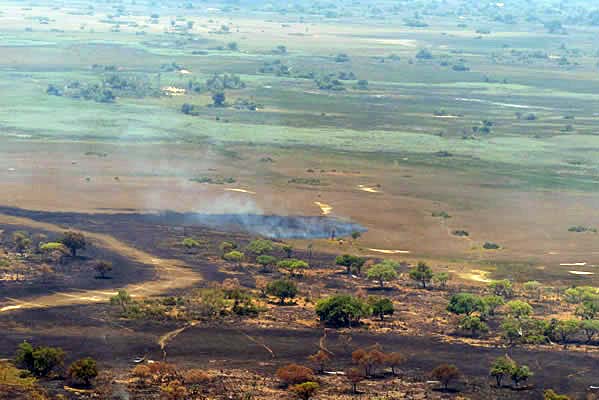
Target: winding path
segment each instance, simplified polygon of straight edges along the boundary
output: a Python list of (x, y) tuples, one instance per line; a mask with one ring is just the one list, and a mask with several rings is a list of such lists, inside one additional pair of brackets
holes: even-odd
[[(156, 273), (156, 279), (139, 282), (111, 290), (80, 290), (76, 289), (23, 299), (17, 299), (5, 297), (0, 299), (0, 312), (7, 312), (24, 309), (46, 308), (84, 304), (106, 302), (120, 290), (125, 290), (134, 297), (156, 295), (161, 294), (169, 290), (189, 287), (201, 280), (201, 275), (193, 270), (181, 260), (160, 258), (133, 247), (109, 235), (77, 229), (75, 231), (82, 233), (96, 246), (104, 248), (154, 269)], [(31, 219), (0, 214), (0, 224), (5, 225), (26, 226), (31, 228), (61, 233), (66, 229), (58, 225), (36, 221)]]

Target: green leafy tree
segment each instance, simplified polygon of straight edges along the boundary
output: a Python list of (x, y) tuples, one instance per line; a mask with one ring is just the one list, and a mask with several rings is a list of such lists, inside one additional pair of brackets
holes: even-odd
[(582, 320), (580, 326), (583, 332), (584, 332), (587, 339), (587, 343), (590, 343), (597, 334), (599, 334), (599, 320)]
[(371, 315), (371, 311), (369, 306), (361, 300), (355, 297), (348, 295), (335, 295), (318, 301), (315, 311), (322, 322), (336, 327), (351, 326), (359, 323), (361, 318)]
[(284, 252), (285, 253), (287, 258), (291, 258), (291, 257), (293, 253), (293, 246), (289, 244), (283, 244), (281, 247), (281, 248)]
[(483, 310), (484, 304), (480, 297), (473, 294), (467, 293), (459, 293), (452, 296), (447, 307), (447, 311), (451, 312), (458, 315), (463, 315), (470, 316), (472, 313)]
[(503, 297), (495, 295), (488, 295), (481, 298), (485, 306), (485, 308), (489, 315), (494, 316), (497, 308), (505, 304)]
[(223, 241), (219, 246), (219, 248), (222, 254), (225, 254), (237, 248), (237, 245), (234, 243), (227, 241)]
[(93, 359), (88, 357), (88, 358), (79, 359), (71, 364), (67, 371), (67, 376), (74, 382), (81, 385), (86, 386), (90, 386), (93, 379), (95, 379), (98, 375), (98, 370), (96, 361)]
[(544, 400), (571, 400), (570, 396), (565, 395), (561, 395), (557, 393), (553, 390), (549, 389), (544, 392)]
[(366, 274), (368, 279), (374, 280), (378, 281), (381, 288), (384, 288), (384, 284), (386, 281), (390, 281), (397, 278), (398, 275), (394, 266), (388, 263), (381, 263), (374, 265), (368, 269)]
[(571, 336), (575, 335), (581, 330), (580, 322), (576, 320), (559, 320), (553, 319), (550, 323), (549, 327), (552, 338), (558, 342), (563, 344), (565, 349)]
[(192, 238), (184, 238), (181, 243), (185, 248), (190, 249), (200, 247), (200, 243), (196, 240)]
[(579, 304), (583, 302), (599, 300), (599, 288), (592, 287), (588, 286), (579, 286), (581, 287), (570, 288), (566, 289), (564, 293), (564, 299), (568, 302), (574, 304)]
[(20, 231), (16, 231), (18, 232), (13, 233), (12, 237), (15, 247), (16, 252), (22, 254), (29, 248), (31, 247), (32, 242), (29, 236), (26, 232)]
[(584, 320), (591, 320), (596, 318), (599, 313), (599, 299), (595, 300), (588, 300), (584, 301), (577, 307), (575, 312), (577, 316)]
[(513, 300), (506, 303), (507, 311), (508, 315), (512, 317), (517, 319), (521, 319), (525, 317), (529, 317), (533, 312), (533, 309), (531, 305), (523, 301), (517, 300)]
[(426, 288), (426, 286), (432, 279), (434, 275), (430, 267), (423, 262), (419, 262), (417, 266), (410, 270), (409, 275), (412, 280), (419, 282), (422, 288)]
[(513, 294), (513, 285), (511, 281), (507, 280), (496, 280), (489, 283), (488, 286), (492, 291), (496, 295), (501, 296), (507, 298), (511, 297)]
[(224, 106), (226, 101), (226, 97), (224, 91), (217, 91), (212, 94), (213, 105), (216, 107), (222, 107)]
[(459, 328), (465, 331), (469, 331), (472, 336), (476, 336), (480, 333), (488, 332), (489, 329), (486, 323), (481, 320), (478, 316), (465, 315), (460, 319), (459, 324)]
[(501, 325), (502, 336), (507, 340), (509, 345), (512, 346), (522, 338), (523, 334), (522, 329), (521, 322), (513, 318), (509, 317), (504, 319)]
[(510, 377), (513, 370), (517, 367), (515, 362), (507, 356), (497, 357), (493, 363), (490, 370), (490, 374), (496, 381), (497, 387), (501, 387), (502, 382), (505, 377)]
[(290, 272), (293, 277), (298, 273), (300, 273), (305, 270), (309, 268), (309, 264), (305, 261), (291, 258), (292, 259), (287, 259), (281, 260), (277, 263), (277, 267), (284, 269)]
[(131, 297), (127, 291), (123, 289), (122, 289), (118, 291), (117, 295), (111, 297), (110, 302), (113, 305), (117, 305), (121, 307), (124, 314), (125, 313), (127, 312), (128, 307), (133, 301)]
[(519, 387), (521, 382), (524, 382), (534, 375), (527, 366), (523, 365), (524, 366), (518, 366), (512, 370), (510, 376), (516, 387)]
[(272, 241), (263, 239), (258, 239), (249, 243), (246, 248), (246, 252), (256, 256), (262, 255), (270, 253), (274, 250), (274, 246)]
[(320, 385), (315, 382), (305, 382), (300, 384), (295, 385), (290, 388), (290, 391), (296, 395), (299, 399), (304, 400), (308, 400), (313, 397), (316, 392), (320, 389)]
[(77, 251), (85, 249), (87, 246), (87, 241), (85, 237), (82, 233), (71, 231), (66, 231), (63, 235), (60, 241), (63, 244), (70, 250), (72, 256), (76, 258)]
[(279, 298), (279, 303), (284, 304), (287, 299), (291, 299), (295, 298), (298, 292), (297, 286), (292, 282), (288, 280), (277, 280), (269, 283), (266, 289), (266, 293), (275, 297)]
[(46, 377), (54, 370), (62, 366), (64, 362), (65, 354), (61, 348), (48, 347), (42, 346), (34, 348), (29, 342), (24, 342), (18, 346), (15, 358), (15, 363), (19, 366), (26, 369), (37, 377)]
[(241, 252), (236, 250), (234, 250), (224, 254), (223, 258), (227, 261), (236, 263), (240, 266), (244, 258), (244, 253)]
[(111, 262), (102, 260), (97, 262), (96, 262), (94, 266), (94, 270), (99, 274), (101, 279), (105, 279), (107, 274), (111, 272), (113, 269), (113, 265)]
[(372, 315), (379, 317), (382, 322), (384, 319), (385, 315), (393, 315), (394, 311), (394, 306), (392, 300), (388, 298), (379, 297), (373, 296), (368, 297), (368, 303), (372, 310)]
[(540, 282), (536, 281), (528, 281), (523, 284), (523, 289), (524, 287), (525, 291), (531, 295), (536, 295), (536, 297), (540, 299), (541, 295), (541, 290), (542, 286)]
[(444, 289), (446, 286), (450, 278), (450, 275), (446, 272), (439, 272), (441, 273), (434, 274), (433, 279), (434, 282)]
[(351, 275), (353, 269), (360, 273), (362, 267), (366, 261), (364, 258), (347, 254), (343, 254), (345, 255), (340, 255), (336, 257), (335, 261), (336, 265), (338, 265), (346, 267), (348, 275)]
[(262, 266), (262, 270), (267, 272), (269, 268), (277, 263), (277, 258), (273, 256), (267, 255), (261, 255), (257, 257), (256, 258), (256, 262)]

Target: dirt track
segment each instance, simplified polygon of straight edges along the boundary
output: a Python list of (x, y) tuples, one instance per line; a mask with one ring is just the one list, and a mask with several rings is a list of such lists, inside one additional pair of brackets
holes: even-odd
[[(110, 291), (100, 290), (72, 290), (22, 299), (7, 297), (0, 304), (0, 312), (8, 312), (21, 309), (43, 308), (102, 302), (106, 302), (120, 289), (124, 289), (134, 297), (140, 295), (146, 296), (161, 294), (169, 290), (173, 290), (191, 286), (201, 280), (201, 275), (187, 266), (182, 260), (160, 258), (133, 247), (109, 235), (77, 229), (87, 237), (96, 246), (102, 247), (154, 269), (156, 273), (156, 280), (143, 281)], [(64, 232), (65, 228), (55, 224), (37, 221), (27, 218), (0, 214), (0, 224), (21, 226), (58, 233)]]

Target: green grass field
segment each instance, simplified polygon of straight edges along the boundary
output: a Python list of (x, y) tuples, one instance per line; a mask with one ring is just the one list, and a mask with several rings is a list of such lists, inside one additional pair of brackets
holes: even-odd
[[(539, 25), (507, 25), (473, 18), (430, 17), (430, 28), (412, 28), (390, 20), (372, 22), (357, 18), (324, 19), (317, 16), (298, 21), (297, 16), (258, 12), (251, 13), (166, 10), (156, 24), (150, 22), (148, 7), (132, 6), (128, 16), (110, 17), (110, 9), (98, 8), (91, 14), (85, 1), (65, 8), (47, 8), (43, 1), (38, 7), (20, 8), (14, 3), (4, 2), (0, 47), (4, 56), (0, 62), (0, 135), (25, 140), (177, 141), (319, 147), (338, 151), (387, 153), (408, 163), (427, 164), (516, 178), (514, 185), (533, 188), (568, 187), (593, 191), (599, 179), (599, 140), (596, 136), (599, 80), (593, 38), (599, 29), (572, 26), (567, 36), (549, 34)], [(91, 69), (92, 64), (114, 65), (123, 71), (147, 74), (156, 85), (182, 87), (191, 79), (203, 82), (214, 74), (235, 73), (248, 85), (242, 90), (225, 90), (228, 101), (251, 98), (265, 107), (256, 111), (209, 107), (211, 92), (173, 97), (119, 98), (111, 105), (45, 94), (49, 84), (64, 85), (69, 81), (96, 82), (103, 76)], [(356, 79), (344, 82), (345, 91), (319, 90), (312, 78), (300, 77), (309, 73), (318, 75), (351, 71)], [(290, 67), (292, 75), (282, 76), (258, 72), (264, 63), (276, 60)], [(186, 68), (188, 75), (160, 71), (160, 66), (174, 62)], [(194, 103), (199, 111), (194, 117), (181, 114), (182, 103)], [(434, 58), (425, 61), (414, 57), (420, 48), (429, 48)], [(357, 79), (369, 80), (368, 89), (353, 89)], [(289, 48), (286, 54), (272, 54), (272, 49), (281, 44)], [(335, 62), (337, 53), (349, 54), (349, 62)], [(490, 131), (481, 133), (482, 121), (491, 121)], [(489, 29), (489, 35), (475, 33), (481, 24)], [(216, 33), (223, 24), (232, 27), (227, 34)], [(453, 71), (455, 64), (467, 65), (468, 71)], [(226, 49), (229, 42), (237, 42), (239, 51)], [(193, 21), (194, 29), (184, 31), (185, 21)], [(436, 152), (449, 152), (451, 157), (435, 157)], [(49, 24), (40, 24), (42, 15), (49, 18)], [(567, 57), (567, 65), (557, 61)]]

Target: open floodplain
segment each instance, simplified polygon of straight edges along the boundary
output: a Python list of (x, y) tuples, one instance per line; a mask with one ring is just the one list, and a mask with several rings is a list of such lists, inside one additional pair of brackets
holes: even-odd
[[(291, 396), (274, 375), (288, 363), (311, 364), (307, 357), (319, 350), (328, 355), (327, 374), (318, 376), (319, 390), (311, 399), (354, 399), (347, 366), (364, 364), (351, 353), (377, 344), (404, 357), (398, 373), (382, 361), (357, 381), (361, 399), (435, 398), (540, 399), (547, 388), (579, 399), (594, 398), (599, 354), (595, 314), (599, 315), (599, 64), (596, 25), (568, 21), (558, 28), (548, 23), (556, 9), (544, 9), (539, 20), (525, 17), (536, 6), (519, 4), (459, 8), (456, 0), (429, 8), (417, 2), (377, 2), (384, 14), (358, 2), (285, 8), (260, 2), (65, 2), (0, 0), (0, 359), (12, 359), (20, 342), (63, 348), (67, 364), (88, 355), (96, 360), (101, 373), (94, 385), (59, 380), (72, 369), (37, 377), (36, 383), (0, 382), (0, 398), (35, 398), (32, 393), (71, 398), (270, 399)], [(332, 326), (317, 312), (323, 299), (347, 293), (370, 304), (383, 296), (392, 302), (392, 312), (361, 316), (352, 327)], [(495, 359), (506, 354), (535, 375), (498, 386), (488, 372)], [(447, 307), (459, 293), (500, 297), (494, 307), (480, 305), (465, 313)], [(174, 364), (180, 375), (157, 384), (137, 367), (161, 360)], [(443, 391), (430, 371), (443, 363), (456, 365), (462, 373)], [(298, 292), (277, 302), (273, 282), (290, 283)], [(73, 251), (64, 232), (83, 234), (87, 245)], [(183, 377), (200, 368), (208, 375), (197, 389)], [(431, 267), (428, 279), (413, 274), (419, 264)], [(345, 264), (335, 257), (346, 254), (362, 261)], [(531, 304), (528, 312), (514, 302)], [(506, 24), (508, 11), (517, 18)]]

